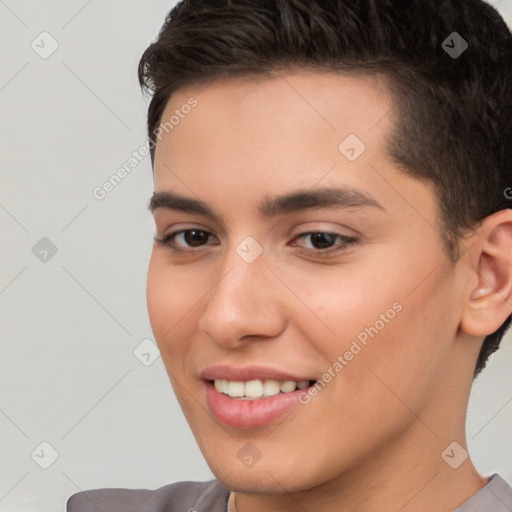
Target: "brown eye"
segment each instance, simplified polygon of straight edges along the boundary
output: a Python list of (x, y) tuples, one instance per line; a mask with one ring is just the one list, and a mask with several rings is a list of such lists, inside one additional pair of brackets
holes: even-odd
[(201, 246), (201, 245), (208, 240), (208, 233), (203, 230), (187, 230), (183, 231), (184, 235), (183, 239), (184, 239), (186, 243), (193, 247)]
[(170, 233), (159, 238), (155, 236), (155, 240), (159, 243), (169, 248), (176, 253), (180, 253), (195, 252), (193, 248), (199, 248), (203, 246), (208, 242), (209, 238), (214, 236), (210, 232), (200, 229), (188, 229), (186, 230), (182, 230)]
[[(308, 233), (303, 233), (296, 237), (296, 240), (309, 238), (311, 249), (300, 245), (300, 251), (306, 254), (317, 256), (327, 256), (342, 252), (352, 247), (357, 243), (357, 239), (336, 233), (324, 232), (306, 232)], [(339, 240), (339, 244), (335, 244), (336, 240)]]
[(329, 233), (320, 232), (318, 233), (311, 233), (310, 235), (312, 244), (315, 248), (320, 249), (324, 249), (332, 246), (336, 238), (336, 235)]

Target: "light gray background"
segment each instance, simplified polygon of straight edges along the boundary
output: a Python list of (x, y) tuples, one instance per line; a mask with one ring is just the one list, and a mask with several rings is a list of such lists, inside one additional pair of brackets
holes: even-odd
[[(152, 337), (145, 302), (145, 282), (154, 226), (146, 207), (152, 190), (152, 173), (148, 156), (102, 201), (93, 198), (92, 189), (101, 185), (144, 144), (147, 101), (140, 93), (135, 71), (142, 51), (154, 39), (173, 1), (74, 0), (70, 1), (0, 0), (1, 67), (0, 74), (2, 187), (0, 193), (0, 219), (3, 243), (0, 282), (0, 303), (2, 311), (0, 426), (1, 459), (0, 512), (64, 510), (66, 498), (79, 490), (102, 487), (155, 488), (177, 480), (205, 480), (211, 477), (173, 395), (160, 357), (147, 367), (132, 353), (141, 342)], [(512, 483), (512, 335), (507, 335), (504, 345), (475, 385), (470, 403), (468, 434), (470, 451), (481, 474), (499, 473)], [(31, 250), (45, 236), (57, 247), (57, 253), (43, 262)], [(46, 30), (60, 46), (45, 60), (30, 45), (35, 40), (41, 51), (48, 51), (51, 41), (38, 36)], [(499, 9), (511, 25), (512, 0), (495, 1)], [(40, 443), (48, 442), (59, 456), (46, 470), (39, 466), (51, 462), (51, 449)]]

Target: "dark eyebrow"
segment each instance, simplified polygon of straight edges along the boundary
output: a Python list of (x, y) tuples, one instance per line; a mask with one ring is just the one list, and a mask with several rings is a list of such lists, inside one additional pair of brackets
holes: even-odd
[[(311, 209), (317, 209), (334, 207), (343, 208), (374, 207), (385, 211), (384, 207), (370, 195), (362, 191), (348, 187), (341, 188), (326, 188), (311, 190), (298, 190), (284, 195), (267, 197), (259, 206), (259, 211), (263, 216), (270, 217)], [(158, 209), (178, 210), (183, 212), (198, 214), (222, 220), (205, 202), (196, 199), (175, 194), (168, 191), (154, 192), (147, 208), (152, 212)]]

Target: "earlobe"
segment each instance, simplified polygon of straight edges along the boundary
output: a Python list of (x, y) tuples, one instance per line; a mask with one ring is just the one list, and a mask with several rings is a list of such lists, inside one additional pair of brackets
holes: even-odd
[(486, 336), (496, 331), (512, 312), (512, 302), (510, 298), (512, 291), (512, 210), (507, 209), (498, 212), (484, 219), (472, 237), (472, 242), (468, 255), (470, 261), (472, 277), (464, 310), (461, 320), (461, 329), (466, 333), (477, 336)]

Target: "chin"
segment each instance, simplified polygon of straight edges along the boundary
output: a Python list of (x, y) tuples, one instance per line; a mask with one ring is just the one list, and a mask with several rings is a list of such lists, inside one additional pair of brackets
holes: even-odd
[[(213, 443), (208, 450), (204, 445), (200, 447), (210, 470), (223, 486), (234, 492), (246, 493), (269, 494), (297, 493), (309, 490), (319, 486), (334, 478), (339, 472), (343, 472), (343, 468), (338, 463), (333, 467), (332, 460), (329, 467), (323, 467), (327, 454), (313, 461), (310, 454), (298, 451), (296, 442), (281, 449), (279, 454), (268, 442), (264, 448), (261, 441), (254, 441), (262, 448), (261, 452), (268, 452), (270, 456), (266, 457), (263, 453), (261, 458), (249, 468), (237, 454), (239, 442), (234, 443), (233, 438), (225, 443)], [(285, 457), (282, 453), (288, 453), (290, 457)]]
[(211, 470), (223, 486), (234, 492), (253, 494), (266, 494), (270, 495), (274, 494), (295, 493), (305, 491), (316, 486), (312, 483), (308, 484), (305, 480), (303, 474), (301, 480), (293, 478), (274, 468), (255, 470), (255, 468), (245, 470), (234, 471), (232, 467), (230, 473), (228, 467), (223, 467), (221, 473)]

